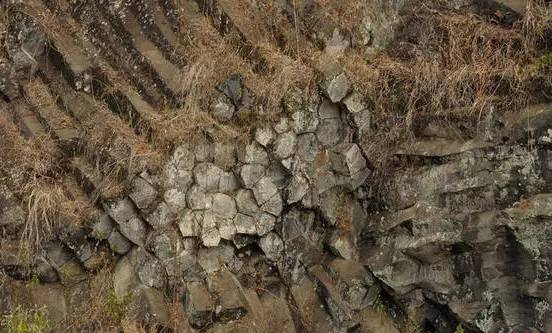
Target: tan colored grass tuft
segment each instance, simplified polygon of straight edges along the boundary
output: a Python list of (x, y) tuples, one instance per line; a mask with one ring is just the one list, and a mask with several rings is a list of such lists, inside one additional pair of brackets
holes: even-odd
[(491, 109), (499, 113), (509, 110), (521, 110), (527, 105), (538, 101), (539, 90), (546, 87), (546, 75), (532, 70), (536, 51), (534, 40), (550, 17), (543, 14), (542, 7), (523, 26), (504, 27), (470, 13), (454, 11), (441, 7), (438, 3), (425, 1), (420, 7), (405, 14), (397, 39), (383, 52), (368, 59), (363, 55), (354, 51), (347, 53), (342, 62), (358, 91), (369, 97), (372, 110), (373, 131), (363, 139), (367, 153), (376, 164), (386, 161), (390, 151), (413, 136), (418, 128), (429, 119), (440, 119), (477, 122), (485, 118), (485, 114)]
[(21, 240), (20, 249), (26, 257), (31, 254), (42, 248), (44, 244), (55, 236), (55, 231), (59, 223), (58, 219), (61, 212), (63, 202), (68, 200), (61, 186), (54, 183), (43, 182), (37, 180), (34, 182), (30, 182), (25, 190), (28, 193), (26, 198), (27, 204), (27, 217), (24, 228), (21, 234)]

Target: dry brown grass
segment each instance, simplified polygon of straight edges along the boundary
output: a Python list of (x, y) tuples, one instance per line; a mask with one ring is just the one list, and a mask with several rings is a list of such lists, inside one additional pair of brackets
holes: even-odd
[(452, 11), (432, 2), (423, 2), (423, 6), (406, 12), (397, 38), (386, 51), (368, 60), (360, 53), (353, 51), (344, 56), (343, 63), (357, 90), (370, 98), (374, 126), (372, 134), (364, 138), (368, 156), (373, 156), (373, 162), (379, 163), (385, 161), (392, 147), (412, 137), (421, 123), (431, 119), (442, 119), (467, 121), (476, 123), (484, 118), (486, 112), (492, 108), (499, 113), (505, 110), (521, 110), (528, 104), (538, 101), (540, 89), (552, 89), (545, 72), (533, 70), (537, 52), (536, 41), (542, 42), (543, 30), (551, 18), (549, 9), (539, 7), (538, 14), (528, 15), (524, 23), (508, 27), (504, 27), (469, 13)]

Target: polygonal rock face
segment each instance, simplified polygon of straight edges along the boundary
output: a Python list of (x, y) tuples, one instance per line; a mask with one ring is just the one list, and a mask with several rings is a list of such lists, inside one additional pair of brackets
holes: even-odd
[(235, 198), (237, 206), (237, 210), (241, 213), (246, 215), (255, 216), (259, 209), (256, 202), (252, 191), (248, 190), (240, 189), (237, 193)]
[(255, 142), (253, 142), (238, 151), (238, 155), (239, 159), (242, 163), (249, 164), (258, 164), (266, 166), (269, 164), (268, 154), (267, 153), (262, 146)]
[(107, 212), (110, 216), (114, 220), (118, 223), (123, 223), (127, 221), (136, 216), (136, 212), (134, 206), (130, 200), (126, 199), (122, 199), (115, 202), (106, 204), (104, 206)]
[(242, 234), (255, 235), (257, 232), (256, 223), (254, 218), (250, 216), (239, 213), (235, 216), (234, 220), (234, 224), (238, 233)]
[(243, 183), (246, 188), (252, 188), (265, 174), (265, 167), (259, 164), (247, 164), (242, 166), (240, 173), (241, 178)]
[(345, 74), (346, 73), (342, 73), (332, 76), (328, 77), (322, 86), (324, 94), (334, 103), (339, 102), (346, 97), (350, 90), (350, 84), (349, 80)]
[(309, 108), (303, 107), (293, 113), (292, 117), (293, 121), (293, 128), (295, 133), (299, 134), (311, 132), (314, 132), (317, 128), (319, 124), (318, 114), (315, 108), (307, 107)]
[(255, 140), (261, 145), (265, 147), (267, 147), (274, 139), (276, 135), (276, 133), (269, 127), (261, 127), (256, 130), (255, 135)]
[(235, 166), (237, 158), (235, 146), (231, 144), (214, 143), (214, 163), (218, 166), (226, 170), (227, 170)]
[(136, 177), (133, 182), (133, 191), (128, 195), (131, 199), (140, 210), (147, 211), (151, 208), (156, 201), (158, 196), (157, 190), (149, 183), (141, 177)]
[(210, 199), (205, 192), (200, 186), (195, 185), (190, 188), (187, 194), (187, 199), (188, 207), (194, 210), (202, 210), (206, 209), (211, 206), (209, 201)]
[(202, 213), (196, 213), (191, 210), (187, 210), (183, 212), (183, 213), (178, 223), (179, 229), (183, 237), (198, 237), (200, 234), (200, 223), (203, 218)]
[(257, 220), (257, 233), (260, 237), (268, 233), (273, 230), (276, 222), (276, 218), (273, 215), (265, 213), (261, 213)]
[(363, 96), (357, 93), (351, 93), (350, 95), (346, 97), (343, 101), (348, 111), (354, 114), (361, 112), (367, 109), (367, 106), (364, 100)]
[(275, 156), (279, 159), (284, 159), (289, 157), (293, 155), (296, 148), (297, 138), (294, 132), (288, 132), (280, 135), (276, 140), (274, 144), (274, 148), (273, 152)]
[(300, 175), (295, 175), (286, 190), (287, 192), (287, 203), (290, 204), (301, 201), (306, 194), (309, 188), (309, 185), (307, 179)]
[(215, 215), (208, 211), (204, 213), (203, 219), (201, 223), (201, 239), (204, 246), (209, 247), (214, 247), (218, 245), (221, 239), (220, 233), (217, 228), (217, 219)]
[(215, 215), (223, 218), (227, 218), (231, 219), (235, 216), (237, 212), (236, 208), (236, 204), (233, 198), (225, 194), (219, 193), (215, 193), (212, 198), (212, 211)]
[(275, 216), (279, 216), (281, 213), (283, 209), (283, 202), (280, 193), (277, 193), (261, 206), (261, 210), (262, 210)]
[(230, 120), (234, 116), (235, 110), (235, 106), (227, 98), (221, 97), (214, 102), (211, 106), (211, 113), (215, 119), (221, 122), (226, 122)]
[(197, 165), (194, 169), (194, 177), (197, 184), (207, 192), (214, 192), (218, 191), (220, 179), (223, 172), (220, 168), (213, 164), (209, 163), (202, 163)]
[(108, 242), (112, 251), (116, 253), (121, 255), (126, 253), (131, 249), (132, 245), (128, 240), (117, 231), (115, 230), (114, 229), (108, 239)]
[(233, 172), (225, 172), (221, 174), (218, 191), (222, 193), (231, 192), (237, 190), (239, 187), (239, 182)]
[(143, 246), (145, 241), (147, 229), (146, 225), (141, 219), (137, 217), (133, 217), (128, 221), (120, 224), (119, 227), (121, 233), (133, 243), (139, 246)]
[(190, 147), (186, 145), (182, 145), (175, 149), (172, 159), (169, 162), (169, 164), (173, 164), (177, 169), (190, 171), (193, 169), (195, 162), (195, 156), (193, 151)]
[(163, 198), (165, 202), (173, 212), (177, 213), (183, 210), (186, 206), (186, 196), (185, 192), (182, 192), (176, 189), (170, 189), (164, 192)]
[(174, 214), (166, 203), (162, 202), (158, 206), (151, 214), (147, 216), (146, 221), (155, 229), (160, 228), (170, 224), (176, 219)]
[(268, 201), (275, 195), (278, 193), (278, 189), (269, 177), (262, 177), (253, 188), (253, 192), (256, 199), (257, 203), (261, 204), (261, 205)]
[(284, 248), (284, 243), (280, 237), (274, 232), (270, 232), (259, 240), (259, 245), (267, 257), (268, 258), (274, 261), (276, 261), (280, 259), (282, 255)]

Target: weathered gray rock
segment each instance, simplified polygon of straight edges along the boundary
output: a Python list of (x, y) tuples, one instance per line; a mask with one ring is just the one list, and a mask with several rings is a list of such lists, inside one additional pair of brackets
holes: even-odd
[(343, 232), (338, 231), (334, 231), (330, 237), (327, 244), (332, 252), (336, 255), (348, 260), (357, 260), (358, 256), (357, 250), (355, 245), (348, 234)]
[(192, 183), (193, 181), (193, 175), (191, 171), (193, 169), (195, 162), (195, 157), (193, 149), (186, 145), (176, 148), (171, 158), (166, 165), (163, 171), (163, 181), (164, 187), (169, 189), (172, 188), (178, 189), (185, 192)]
[(351, 87), (350, 82), (345, 73), (341, 72), (336, 74), (334, 73), (327, 74), (327, 76), (324, 81), (322, 85), (322, 90), (325, 95), (334, 103), (339, 102), (345, 98), (350, 91)]
[(170, 189), (166, 190), (163, 196), (164, 201), (174, 213), (178, 213), (185, 209), (187, 204), (186, 199), (186, 193), (181, 191), (177, 189)]
[(214, 318), (215, 304), (210, 294), (204, 284), (200, 282), (189, 282), (186, 287), (187, 294), (185, 307), (189, 322), (192, 327), (199, 330), (205, 329), (214, 322)]
[(217, 217), (216, 221), (217, 227), (217, 228), (222, 239), (228, 240), (232, 240), (237, 232), (233, 219), (227, 218), (223, 218)]
[(295, 153), (296, 148), (297, 140), (295, 133), (291, 132), (287, 132), (278, 136), (274, 144), (273, 152), (276, 157), (281, 160), (287, 158), (291, 156)]
[(230, 171), (228, 172), (223, 172), (221, 175), (219, 183), (219, 187), (218, 191), (222, 193), (225, 193), (232, 192), (238, 189), (240, 186), (239, 182), (237, 178), (234, 174), (234, 173)]
[(357, 144), (351, 143), (346, 143), (338, 146), (333, 149), (330, 153), (330, 161), (332, 165), (333, 170), (341, 174), (350, 175), (356, 174), (358, 172), (367, 167), (366, 161), (360, 149)]
[(165, 202), (161, 202), (157, 207), (151, 214), (146, 217), (146, 221), (155, 229), (161, 228), (170, 224), (176, 220), (176, 216)]
[(227, 270), (224, 269), (216, 273), (208, 276), (208, 284), (211, 292), (216, 295), (218, 301), (218, 305), (216, 309), (217, 320), (223, 323), (228, 323), (232, 321), (238, 320), (244, 316), (247, 312), (245, 300), (246, 298), (243, 292), (243, 285), (239, 284), (238, 279)]
[(210, 274), (220, 270), (222, 266), (229, 262), (233, 259), (234, 255), (234, 249), (231, 245), (221, 244), (220, 246), (211, 248), (201, 248), (198, 252), (198, 262), (200, 266), (204, 269), (207, 274)]
[(257, 182), (265, 175), (265, 166), (258, 164), (247, 164), (242, 166), (240, 172), (240, 176), (245, 187), (250, 189), (254, 187)]
[(250, 190), (240, 189), (236, 194), (235, 201), (236, 199), (237, 208), (238, 212), (246, 215), (255, 216), (259, 210), (259, 208), (257, 204), (252, 191)]
[(206, 194), (204, 189), (197, 185), (191, 187), (186, 196), (187, 203), (189, 208), (193, 210), (204, 210), (210, 207), (211, 203), (210, 201), (211, 197)]
[(158, 191), (147, 181), (140, 177), (136, 177), (133, 181), (133, 189), (129, 196), (136, 206), (136, 207), (145, 212), (149, 212), (153, 207), (157, 200), (158, 195)]
[(289, 131), (290, 129), (291, 131), (291, 123), (290, 119), (286, 117), (282, 117), (277, 124), (274, 125), (274, 129), (278, 135)]
[(146, 224), (138, 217), (134, 217), (129, 220), (123, 223), (119, 224), (119, 229), (122, 235), (123, 235), (129, 240), (133, 243), (139, 246), (143, 246), (145, 242), (146, 235), (147, 229)]
[(297, 110), (292, 114), (293, 124), (293, 129), (295, 133), (300, 134), (312, 132), (315, 132), (319, 124), (319, 120), (316, 108), (309, 106), (307, 107), (302, 107)]
[(132, 245), (122, 234), (115, 230), (113, 230), (108, 239), (108, 242), (112, 251), (118, 254), (122, 255), (127, 253), (130, 249)]
[(238, 157), (241, 162), (245, 164), (259, 164), (265, 166), (269, 165), (269, 159), (267, 153), (261, 145), (256, 142), (252, 142), (254, 143), (249, 144), (244, 147), (240, 147), (238, 150)]
[(234, 106), (239, 107), (241, 103), (243, 95), (243, 84), (241, 75), (237, 74), (233, 74), (224, 81), (217, 86), (217, 90), (225, 94), (232, 102)]
[(151, 245), (150, 243), (151, 250), (155, 255), (159, 259), (163, 261), (175, 257), (175, 250), (172, 245), (172, 240), (167, 234), (163, 233), (157, 233), (151, 237)]
[(268, 127), (261, 127), (256, 129), (255, 134), (255, 140), (261, 145), (265, 147), (266, 147), (272, 143), (276, 135), (272, 128), (267, 126)]
[(213, 164), (209, 163), (202, 163), (197, 165), (194, 169), (194, 178), (197, 184), (207, 192), (214, 192), (218, 191), (221, 176), (223, 172), (219, 167)]
[(180, 231), (183, 237), (198, 237), (200, 234), (200, 224), (203, 218), (202, 213), (196, 212), (191, 211), (193, 210), (185, 210), (179, 220), (178, 225)]
[(273, 214), (261, 213), (259, 217), (258, 215), (256, 230), (257, 228), (257, 233), (259, 236), (263, 236), (273, 230), (276, 223), (276, 217), (272, 216), (274, 215), (280, 215), (278, 214)]
[(169, 163), (174, 165), (177, 169), (191, 171), (195, 164), (195, 156), (193, 148), (188, 145), (182, 145), (177, 147), (173, 153), (172, 157)]
[(349, 112), (355, 114), (359, 113), (367, 109), (367, 105), (364, 100), (363, 96), (355, 92), (353, 92), (343, 100), (343, 103), (346, 107)]
[(123, 223), (129, 220), (137, 215), (134, 206), (130, 200), (126, 198), (113, 202), (104, 204), (104, 208), (111, 218), (118, 223)]
[(161, 289), (165, 286), (166, 280), (166, 275), (164, 267), (158, 259), (140, 247), (135, 247), (129, 252), (128, 256), (133, 267), (141, 283), (149, 287)]
[(283, 209), (283, 201), (281, 197), (280, 193), (277, 193), (274, 195), (267, 201), (261, 206), (261, 210), (262, 210), (275, 216), (279, 216), (281, 213)]
[(314, 161), (315, 157), (319, 154), (320, 150), (320, 145), (317, 138), (315, 134), (311, 133), (306, 133), (308, 134), (303, 134), (298, 136), (297, 145), (296, 158), (300, 159), (301, 161), (310, 162)]
[(110, 217), (106, 214), (100, 214), (97, 218), (95, 222), (91, 233), (92, 237), (93, 237), (99, 240), (104, 240), (108, 238), (113, 230), (114, 224)]
[(236, 204), (233, 198), (225, 194), (219, 193), (215, 193), (212, 198), (212, 211), (215, 215), (223, 218), (227, 218), (231, 219), (237, 214)]
[(227, 122), (232, 119), (235, 113), (236, 108), (229, 99), (223, 96), (218, 97), (211, 105), (211, 113), (215, 119), (221, 122)]
[(270, 178), (265, 176), (258, 181), (253, 188), (253, 192), (256, 200), (258, 204), (262, 205), (268, 201), (272, 198), (278, 193), (278, 189), (275, 185)]
[(227, 170), (235, 166), (237, 161), (237, 156), (236, 152), (235, 145), (231, 144), (226, 144), (215, 142), (214, 145), (214, 163), (221, 168)]
[(214, 247), (218, 246), (219, 242), (220, 242), (221, 238), (220, 234), (217, 228), (217, 219), (215, 215), (209, 211), (206, 211), (204, 214), (203, 219), (201, 223), (201, 239), (204, 246), (209, 247)]
[(255, 218), (250, 216), (239, 213), (235, 216), (234, 220), (234, 224), (238, 233), (241, 234), (253, 235), (257, 234), (257, 231)]
[(210, 142), (201, 142), (194, 145), (194, 151), (196, 163), (212, 163), (214, 159), (214, 145)]
[(138, 277), (130, 260), (129, 256), (124, 256), (119, 260), (115, 266), (113, 273), (113, 285), (115, 293), (118, 297), (122, 297), (126, 295), (130, 292), (134, 290), (139, 284)]
[(304, 177), (300, 175), (294, 175), (290, 183), (286, 189), (286, 200), (288, 204), (292, 204), (301, 201), (306, 194), (309, 188), (308, 180)]
[(322, 119), (339, 119), (341, 116), (341, 112), (340, 112), (338, 104), (333, 103), (330, 101), (326, 99), (322, 99), (322, 101), (319, 106), (318, 110), (318, 114), (321, 120)]

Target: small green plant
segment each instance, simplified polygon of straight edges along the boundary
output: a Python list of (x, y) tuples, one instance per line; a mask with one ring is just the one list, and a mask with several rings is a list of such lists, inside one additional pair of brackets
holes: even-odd
[(111, 320), (118, 323), (124, 318), (129, 310), (131, 304), (133, 300), (133, 294), (130, 292), (121, 297), (117, 296), (114, 292), (110, 293), (104, 306), (103, 311), (104, 315)]
[(460, 323), (456, 328), (455, 333), (464, 333), (464, 330), (462, 325)]
[(45, 308), (23, 309), (25, 308), (18, 306), (13, 313), (3, 316), (0, 325), (1, 331), (7, 333), (44, 333), (49, 331), (50, 327), (50, 323), (47, 317)]
[(29, 281), (30, 285), (36, 286), (36, 285), (40, 284), (40, 279), (38, 275), (36, 274), (32, 274), (30, 279)]
[(388, 312), (387, 306), (384, 304), (382, 300), (380, 295), (378, 295), (378, 296), (374, 302), (373, 307), (377, 313), (381, 316), (383, 316), (387, 314)]

